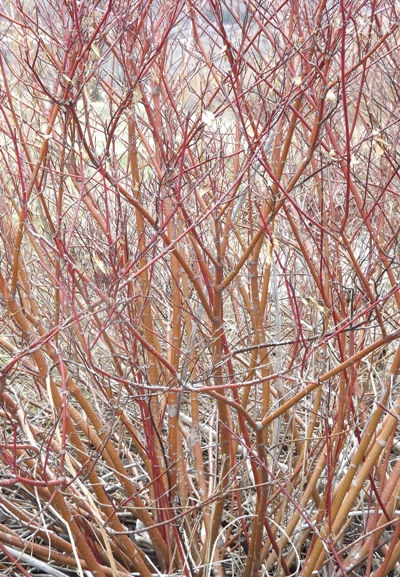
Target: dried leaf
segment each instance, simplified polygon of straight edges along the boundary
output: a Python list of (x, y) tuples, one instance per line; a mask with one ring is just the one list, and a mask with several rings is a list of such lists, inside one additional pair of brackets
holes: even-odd
[(279, 243), (275, 235), (274, 234), (272, 235), (273, 249), (274, 251), (278, 251), (279, 249)]
[(309, 296), (309, 301), (311, 301), (317, 310), (318, 310), (323, 313), (325, 313), (325, 308), (318, 304), (318, 303), (313, 297)]
[(210, 188), (206, 183), (199, 188), (199, 193), (200, 197), (204, 196), (204, 194), (208, 193), (210, 190)]
[(202, 120), (208, 127), (212, 127), (215, 125), (216, 121), (215, 116), (211, 111), (203, 110), (202, 115)]
[(278, 251), (279, 247), (279, 243), (274, 234), (272, 234), (272, 238), (271, 239), (267, 239), (267, 246), (266, 261), (266, 265), (269, 266), (272, 262), (272, 257), (273, 251)]
[(332, 160), (338, 160), (337, 156), (336, 155), (336, 151), (333, 149), (332, 148), (329, 152), (329, 154)]
[(335, 102), (337, 100), (337, 96), (336, 94), (333, 90), (329, 90), (326, 95), (326, 101), (331, 102)]
[(272, 259), (272, 245), (269, 239), (267, 241), (267, 245), (266, 262), (267, 266), (271, 265)]
[(105, 275), (106, 271), (104, 264), (101, 260), (97, 255), (94, 255), (93, 259), (98, 268), (99, 268)]
[(131, 104), (134, 105), (141, 101), (142, 96), (141, 91), (139, 87), (137, 87), (133, 90), (132, 95)]
[(381, 138), (376, 138), (375, 140), (380, 143), (387, 147), (389, 147), (389, 143), (384, 140)]
[(296, 86), (300, 86), (302, 82), (302, 77), (300, 76), (296, 76), (292, 78), (293, 82)]
[(376, 142), (375, 145), (375, 154), (377, 158), (381, 157), (384, 153), (385, 151), (379, 143), (380, 142)]
[(62, 74), (62, 76), (67, 83), (71, 83), (72, 85), (72, 79), (67, 76), (68, 75)]
[(96, 58), (96, 59), (100, 59), (101, 55), (100, 56), (100, 52), (96, 44), (92, 43), (91, 48), (92, 51)]

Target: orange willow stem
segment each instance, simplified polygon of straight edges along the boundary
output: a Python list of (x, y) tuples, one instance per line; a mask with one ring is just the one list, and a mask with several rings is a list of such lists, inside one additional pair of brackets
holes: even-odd
[(263, 419), (259, 426), (263, 428), (273, 421), (278, 417), (296, 404), (307, 395), (320, 386), (320, 384), (327, 381), (369, 354), (381, 347), (399, 338), (400, 338), (400, 330), (388, 334), (385, 338), (381, 338), (376, 341), (326, 373), (320, 377), (318, 382), (309, 384), (301, 391), (295, 395), (288, 401), (272, 413)]
[[(372, 468), (375, 466), (382, 452), (386, 446), (387, 441), (397, 424), (400, 413), (400, 399), (395, 403), (394, 414), (390, 414), (382, 431), (370, 449), (359, 472), (356, 474), (357, 469), (361, 464), (368, 446), (376, 429), (380, 418), (383, 413), (395, 379), (400, 369), (400, 348), (399, 346), (392, 364), (380, 404), (376, 408), (360, 445), (349, 467), (349, 471), (339, 486), (332, 508), (332, 516), (334, 520), (331, 533), (334, 539), (350, 510)], [(327, 524), (320, 530), (320, 537), (315, 544), (302, 571), (302, 577), (311, 577), (315, 570), (319, 570), (325, 557), (322, 538), (330, 538)]]

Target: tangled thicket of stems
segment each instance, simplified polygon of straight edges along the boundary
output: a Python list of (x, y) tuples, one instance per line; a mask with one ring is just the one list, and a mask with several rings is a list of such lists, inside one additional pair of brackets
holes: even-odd
[(42, 0), (31, 2), (2, 0), (1, 5), (0, 107), (1, 363), (1, 571), (14, 567), (27, 576), (41, 559), (50, 574), (54, 566), (90, 571), (95, 576), (133, 574), (226, 575), (390, 575), (400, 559), (398, 430), (400, 349), (399, 234), (399, 7), (393, 2), (214, 0)]

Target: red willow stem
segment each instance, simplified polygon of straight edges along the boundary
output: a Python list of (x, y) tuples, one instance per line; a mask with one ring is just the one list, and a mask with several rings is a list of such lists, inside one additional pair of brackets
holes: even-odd
[[(381, 528), (394, 511), (398, 472), (392, 463), (398, 407), (389, 403), (396, 393), (399, 291), (397, 249), (399, 229), (396, 148), (400, 138), (395, 84), (397, 27), (391, 2), (372, 3), (367, 16), (363, 5), (341, 2), (336, 20), (326, 0), (268, 3), (215, 1), (175, 3), (43, 0), (38, 11), (32, 4), (3, 2), (0, 9), (6, 32), (0, 51), (2, 86), (0, 134), (0, 321), (1, 465), (4, 471), (3, 498), (21, 486), (41, 513), (39, 526), (23, 509), (9, 508), (17, 535), (32, 525), (28, 551), (41, 557), (46, 546), (54, 563), (62, 566), (62, 553), (73, 571), (85, 557), (84, 569), (96, 574), (204, 573), (222, 577), (225, 564), (249, 577), (265, 572), (310, 574), (320, 571), (328, 555), (333, 572), (348, 570), (358, 550), (354, 545), (344, 561), (337, 537), (367, 535), (359, 570), (368, 573), (389, 554), (383, 573), (392, 569), (399, 553), (394, 541), (383, 550)], [(358, 506), (369, 511), (365, 523), (349, 523)], [(150, 567), (143, 551), (155, 550), (155, 567)], [(72, 543), (65, 547), (58, 534), (68, 532)], [(297, 566), (306, 546), (310, 551), (302, 566)], [(40, 529), (52, 522), (54, 533)]]

